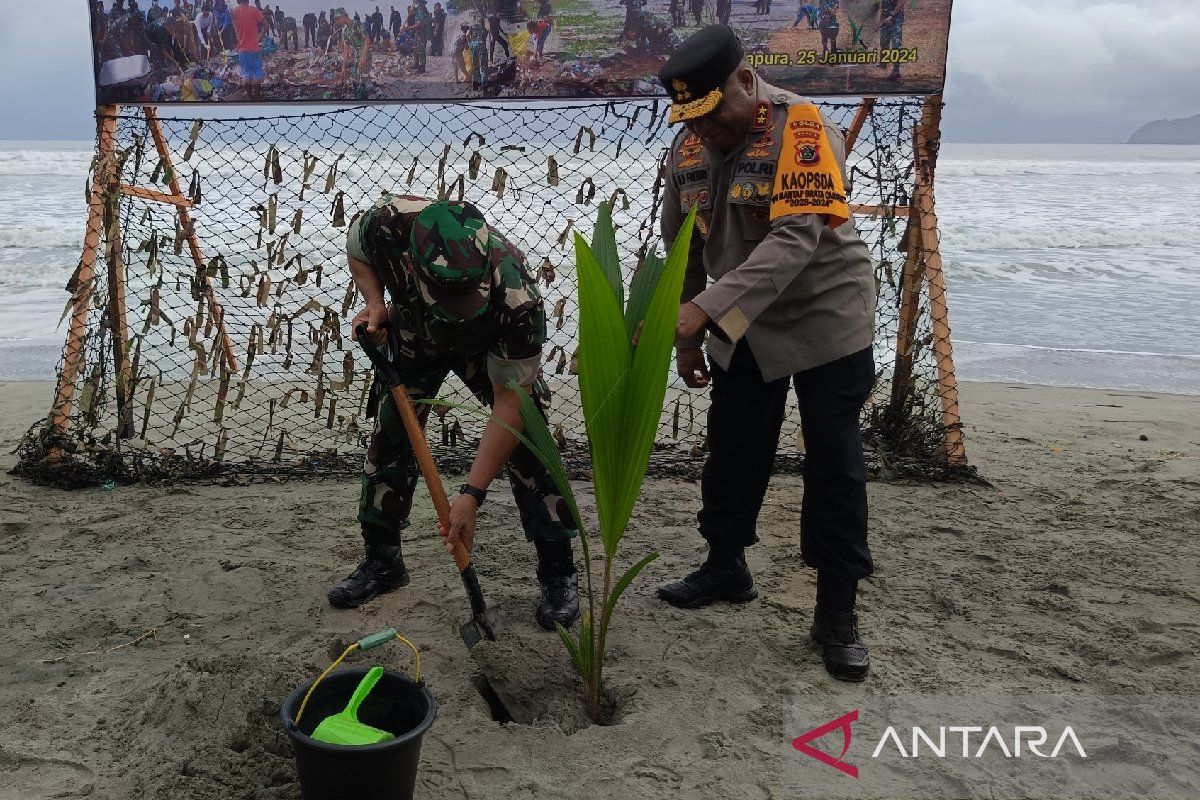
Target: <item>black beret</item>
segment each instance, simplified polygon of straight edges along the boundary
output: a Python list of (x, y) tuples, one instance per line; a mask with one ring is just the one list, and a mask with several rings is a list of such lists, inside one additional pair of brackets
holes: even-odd
[(660, 69), (659, 76), (672, 101), (669, 118), (671, 124), (702, 116), (715, 109), (722, 96), (721, 88), (744, 58), (744, 48), (734, 32), (725, 25), (711, 25), (703, 28), (684, 41)]

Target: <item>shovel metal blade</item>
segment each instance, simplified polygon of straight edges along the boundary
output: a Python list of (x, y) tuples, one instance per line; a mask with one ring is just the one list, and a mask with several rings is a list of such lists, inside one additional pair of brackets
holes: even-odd
[(461, 626), (459, 634), (469, 650), (483, 640), (496, 641), (494, 617), (490, 610), (484, 614), (475, 616)]

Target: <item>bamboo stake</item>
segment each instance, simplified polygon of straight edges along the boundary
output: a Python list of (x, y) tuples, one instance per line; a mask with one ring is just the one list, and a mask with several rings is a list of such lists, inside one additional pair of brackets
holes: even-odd
[[(225, 327), (223, 313), (218, 311), (219, 307), (211, 281), (204, 267), (205, 263), (195, 231), (195, 227), (187, 207), (177, 205), (177, 211), (180, 232), (186, 236), (190, 254), (198, 270), (202, 275), (203, 290), (207, 293), (211, 311), (220, 316), (220, 330), (223, 352), (229, 372), (237, 373), (239, 369), (232, 341)], [(157, 115), (156, 107), (144, 107), (144, 112), (159, 156), (166, 164), (170, 175), (169, 186), (170, 194), (176, 197), (182, 196), (177, 175), (171, 164), (170, 150)]]
[[(89, 211), (80, 265), (74, 283), (71, 320), (51, 415), (56, 434), (65, 434), (69, 426), (77, 377), (83, 356), (88, 314), (92, 298), (95, 270), (104, 224), (105, 192), (109, 185), (98, 172), (93, 177), (89, 201)], [(115, 147), (118, 105), (97, 106), (97, 135), (98, 165), (110, 163)], [(61, 452), (55, 449), (49, 454), (53, 457), (61, 456)]]
[(870, 115), (876, 102), (876, 98), (872, 97), (864, 97), (845, 135), (845, 154), (852, 152), (858, 137), (867, 119)]
[(927, 99), (924, 110), (917, 165), (918, 174), (924, 176), (917, 200), (920, 222), (920, 248), (925, 254), (926, 267), (925, 274), (928, 289), (933, 332), (933, 347), (938, 374), (939, 392), (942, 409), (942, 422), (945, 432), (943, 444), (948, 464), (952, 467), (961, 467), (967, 464), (959, 410), (957, 385), (939, 243), (934, 188), (937, 148), (940, 141), (941, 95), (934, 95)]
[(190, 208), (195, 205), (192, 200), (186, 197), (178, 196), (136, 186), (122, 184), (119, 191), (124, 195), (172, 205), (183, 208)]
[[(900, 305), (897, 332), (896, 359), (893, 372), (891, 391), (891, 411), (893, 415), (902, 415), (910, 402), (913, 394), (912, 376), (913, 358), (912, 348), (917, 322), (921, 286), (924, 279), (925, 263), (921, 257), (921, 247), (918, 241), (920, 220), (910, 217), (905, 237), (906, 247), (906, 256), (897, 290), (900, 296)], [(917, 182), (924, 180), (918, 175)]]
[(133, 437), (133, 425), (131, 401), (133, 392), (132, 370), (127, 344), (130, 339), (127, 318), (125, 275), (120, 217), (120, 166), (114, 154), (109, 157), (107, 166), (100, 164), (107, 187), (105, 191), (106, 257), (108, 276), (108, 319), (111, 329), (113, 361), (115, 376), (115, 397), (117, 409), (117, 437), (123, 439)]

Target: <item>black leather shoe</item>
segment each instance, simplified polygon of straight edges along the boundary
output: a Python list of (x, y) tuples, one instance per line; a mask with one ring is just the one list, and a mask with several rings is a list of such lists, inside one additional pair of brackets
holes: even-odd
[(751, 574), (745, 564), (734, 562), (727, 566), (718, 566), (710, 561), (681, 580), (664, 585), (657, 590), (657, 596), (675, 607), (689, 609), (700, 608), (719, 601), (741, 603), (754, 600), (758, 596)]
[(870, 661), (868, 651), (859, 634), (857, 614), (853, 611), (843, 612), (830, 612), (817, 608), (815, 612), (810, 636), (820, 647), (825, 668), (835, 679), (852, 682), (863, 681), (869, 673)]
[(399, 545), (367, 545), (365, 558), (350, 575), (329, 590), (327, 596), (331, 605), (341, 608), (356, 608), (382, 594), (392, 591), (409, 583), (410, 578), (405, 566)]
[(544, 630), (556, 631), (556, 623), (569, 628), (579, 616), (580, 610), (577, 573), (573, 559), (573, 554), (570, 539), (536, 543), (539, 563), (537, 574), (540, 588), (540, 597), (536, 612), (537, 621)]

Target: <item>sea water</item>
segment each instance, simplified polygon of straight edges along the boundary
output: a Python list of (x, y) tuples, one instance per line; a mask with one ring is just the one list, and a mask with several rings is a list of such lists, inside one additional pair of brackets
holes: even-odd
[[(1131, 389), (1200, 394), (1200, 227), (1200, 147), (1109, 145), (945, 145), (939, 163), (936, 191), (956, 364), (960, 379)], [(52, 380), (66, 330), (60, 320), (68, 297), (63, 288), (77, 263), (86, 220), (85, 181), (92, 153), (90, 143), (0, 142), (0, 380)]]

